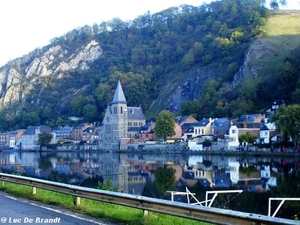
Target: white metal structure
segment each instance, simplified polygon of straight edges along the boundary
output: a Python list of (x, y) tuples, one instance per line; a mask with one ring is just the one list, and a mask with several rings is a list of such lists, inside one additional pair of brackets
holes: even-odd
[(276, 217), (275, 216), (279, 210), (282, 205), (283, 205), (285, 201), (300, 201), (300, 198), (269, 198), (268, 211), (268, 216), (271, 216), (271, 204), (272, 200), (282, 201), (280, 203), (274, 212), (272, 216), (272, 217)]
[[(168, 192), (171, 193), (171, 200), (174, 201), (174, 195), (186, 195), (187, 197), (188, 204), (196, 205), (198, 204), (202, 206), (204, 202), (206, 207), (211, 207), (212, 204), (215, 199), (219, 193), (240, 193), (244, 191), (240, 190), (230, 190), (212, 191), (207, 191), (206, 193), (206, 197), (205, 201), (199, 202), (197, 198), (194, 197), (195, 193), (191, 193), (188, 189), (189, 188), (186, 188), (186, 192), (182, 192), (170, 191)], [(190, 196), (197, 202), (195, 203), (190, 203), (190, 200), (189, 196)], [(210, 194), (214, 194), (212, 198), (210, 199), (208, 199)], [(210, 202), (209, 204), (207, 203)]]

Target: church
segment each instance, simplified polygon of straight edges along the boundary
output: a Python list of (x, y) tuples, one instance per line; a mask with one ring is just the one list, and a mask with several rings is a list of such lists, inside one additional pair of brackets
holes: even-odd
[(143, 111), (141, 107), (135, 107), (127, 106), (127, 102), (122, 88), (120, 79), (117, 84), (117, 85), (111, 105), (107, 107), (105, 115), (103, 119), (102, 126), (100, 130), (99, 137), (99, 148), (105, 150), (119, 150), (121, 144), (130, 143), (130, 140), (138, 137), (141, 127), (146, 124), (146, 119), (144, 115)]

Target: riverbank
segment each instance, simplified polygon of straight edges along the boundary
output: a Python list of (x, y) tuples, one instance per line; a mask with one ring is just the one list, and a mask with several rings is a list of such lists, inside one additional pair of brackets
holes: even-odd
[(216, 149), (202, 150), (192, 150), (181, 148), (174, 148), (170, 145), (169, 148), (149, 148), (131, 149), (112, 151), (104, 150), (100, 149), (74, 150), (67, 149), (63, 150), (52, 149), (34, 150), (27, 149), (25, 150), (6, 150), (1, 153), (7, 153), (20, 152), (18, 153), (27, 152), (38, 152), (45, 153), (68, 152), (73, 152), (80, 153), (84, 152), (89, 153), (109, 153), (132, 154), (171, 154), (196, 155), (211, 155), (232, 156), (236, 156), (238, 155), (248, 157), (246, 156), (257, 157), (284, 157), (282, 158), (289, 157), (300, 157), (300, 152), (290, 149), (284, 152), (277, 150), (272, 151), (269, 149), (259, 149), (247, 151), (231, 150)]

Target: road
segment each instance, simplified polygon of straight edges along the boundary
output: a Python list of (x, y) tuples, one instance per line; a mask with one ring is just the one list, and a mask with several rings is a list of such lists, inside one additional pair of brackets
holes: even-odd
[(74, 213), (62, 208), (54, 206), (43, 205), (43, 204), (28, 200), (14, 197), (7, 195), (6, 193), (0, 192), (0, 225), (5, 224), (40, 224), (38, 225), (48, 224), (77, 225), (96, 225), (94, 224), (103, 225), (117, 225), (107, 221), (103, 221), (83, 215)]

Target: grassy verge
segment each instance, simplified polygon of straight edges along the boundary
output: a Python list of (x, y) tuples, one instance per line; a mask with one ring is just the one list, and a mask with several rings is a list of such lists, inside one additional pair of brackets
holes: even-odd
[(21, 197), (41, 202), (45, 204), (52, 205), (60, 206), (70, 210), (74, 212), (80, 213), (91, 216), (95, 218), (104, 218), (116, 222), (129, 225), (180, 225), (184, 224), (195, 225), (208, 225), (209, 223), (200, 222), (167, 215), (153, 212), (150, 212), (148, 218), (144, 219), (142, 215), (142, 211), (140, 210), (128, 207), (105, 203), (93, 200), (87, 199), (82, 199), (80, 206), (75, 206), (73, 203), (73, 198), (72, 196), (42, 189), (38, 189), (35, 195), (32, 194), (32, 187), (6, 182), (0, 185), (0, 190), (15, 196)]

